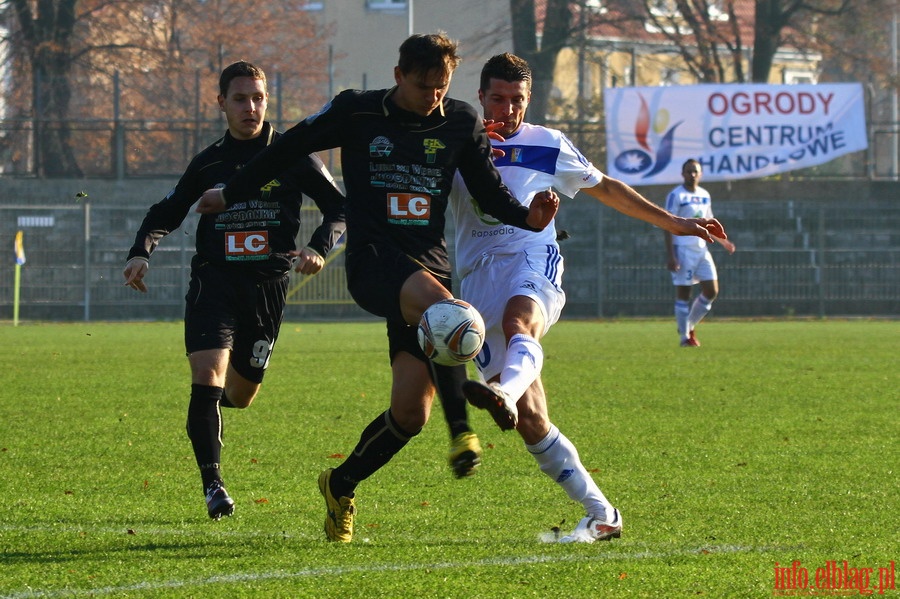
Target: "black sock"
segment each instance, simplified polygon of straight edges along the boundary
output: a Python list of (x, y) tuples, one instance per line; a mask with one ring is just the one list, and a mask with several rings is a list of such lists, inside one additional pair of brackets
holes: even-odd
[(386, 410), (372, 421), (364, 430), (356, 447), (343, 463), (335, 469), (331, 477), (331, 492), (336, 497), (346, 496), (351, 497), (356, 486), (383, 466), (411, 440), (419, 431), (411, 433), (402, 430), (391, 415), (390, 410)]
[(462, 392), (462, 384), (468, 379), (465, 365), (451, 366), (442, 366), (429, 361), (431, 368), (432, 377), (438, 390), (438, 394), (449, 429), (451, 438), (455, 437), (460, 434), (471, 430), (468, 424), (466, 400)]
[(188, 409), (187, 426), (187, 433), (191, 441), (195, 456), (203, 480), (204, 490), (212, 482), (220, 479), (219, 467), (221, 456), (222, 440), (222, 421), (219, 409), (219, 402), (224, 389), (220, 387), (192, 384), (190, 401)]

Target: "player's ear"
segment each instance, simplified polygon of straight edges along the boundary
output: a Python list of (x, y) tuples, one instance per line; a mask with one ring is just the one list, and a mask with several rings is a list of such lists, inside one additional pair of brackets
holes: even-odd
[(220, 109), (223, 113), (225, 110), (225, 97), (220, 94), (217, 97), (217, 101)]
[(399, 85), (401, 81), (403, 75), (401, 70), (399, 66), (395, 66), (394, 69), (394, 73), (395, 83)]

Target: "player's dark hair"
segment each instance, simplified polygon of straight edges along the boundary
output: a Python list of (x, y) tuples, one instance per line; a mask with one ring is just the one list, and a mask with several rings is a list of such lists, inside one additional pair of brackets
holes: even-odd
[(532, 76), (532, 71), (527, 61), (511, 53), (503, 53), (492, 57), (486, 62), (482, 69), (480, 79), (480, 91), (486, 91), (490, 85), (490, 80), (493, 78), (512, 83), (522, 81), (526, 82), (528, 90), (531, 90)]
[(689, 166), (693, 164), (700, 166), (700, 164), (698, 160), (691, 158), (685, 161), (682, 166), (681, 172), (684, 173), (684, 172), (687, 168)]
[(438, 32), (433, 34), (415, 34), (406, 39), (399, 48), (399, 56), (398, 67), (403, 74), (416, 73), (429, 73), (436, 70), (441, 72), (452, 73), (457, 67), (461, 59), (457, 53), (458, 44), (443, 32)]
[(228, 91), (231, 81), (238, 77), (249, 77), (260, 80), (266, 85), (266, 77), (264, 71), (251, 63), (244, 61), (238, 61), (226, 67), (222, 72), (219, 79), (219, 91), (222, 96), (227, 96)]

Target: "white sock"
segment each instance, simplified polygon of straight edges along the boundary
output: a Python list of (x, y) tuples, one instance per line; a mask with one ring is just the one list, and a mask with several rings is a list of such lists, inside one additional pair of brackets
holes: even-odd
[(687, 320), (687, 327), (686, 332), (693, 330), (700, 321), (711, 311), (712, 301), (707, 299), (701, 292), (695, 299), (691, 307)]
[(689, 330), (687, 324), (690, 311), (690, 306), (688, 302), (684, 300), (675, 300), (674, 307), (674, 311), (679, 334), (683, 337), (687, 337)]
[(544, 357), (543, 350), (539, 342), (533, 337), (523, 334), (518, 334), (511, 337), (507, 350), (505, 364), (500, 376), (500, 384), (502, 389), (513, 402), (517, 402), (540, 374)]
[(576, 448), (558, 429), (555, 425), (551, 424), (548, 435), (535, 445), (525, 445), (539, 464), (541, 470), (561, 486), (569, 498), (582, 504), (586, 513), (603, 518), (612, 510), (612, 506), (582, 464)]

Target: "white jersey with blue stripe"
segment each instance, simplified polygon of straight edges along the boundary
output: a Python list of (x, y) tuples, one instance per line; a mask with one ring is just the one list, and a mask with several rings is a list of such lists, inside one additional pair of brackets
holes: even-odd
[[(604, 175), (588, 161), (561, 131), (523, 122), (517, 132), (502, 142), (492, 141), (493, 147), (504, 150), (505, 156), (495, 159), (495, 164), (508, 188), (523, 205), (528, 206), (536, 193), (552, 188), (560, 195), (572, 197), (581, 189), (595, 186), (602, 181)], [(480, 210), (457, 172), (450, 198), (450, 203), (456, 228), (455, 241), (455, 267), (460, 277), (464, 277), (487, 255), (521, 253), (540, 245), (540, 252), (548, 251), (548, 246), (556, 248), (554, 253), (558, 255), (554, 220), (541, 232), (533, 232), (506, 225)]]

